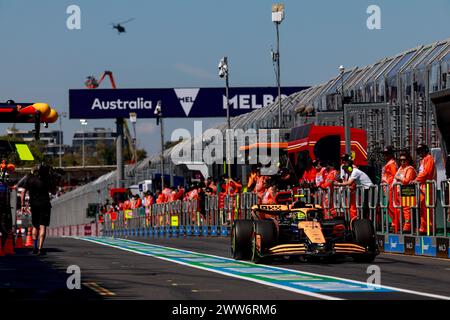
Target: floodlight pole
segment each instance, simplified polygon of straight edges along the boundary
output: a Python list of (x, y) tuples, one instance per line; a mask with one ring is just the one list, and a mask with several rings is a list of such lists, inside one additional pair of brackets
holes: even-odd
[[(224, 57), (224, 62), (226, 66), (225, 79), (226, 98), (227, 110), (227, 139), (229, 147), (228, 150), (227, 155), (227, 159), (228, 183), (230, 183), (231, 179), (231, 164), (230, 155), (231, 147), (229, 144), (231, 143), (230, 138), (231, 134), (230, 132), (231, 128), (230, 113), (229, 92), (229, 76), (228, 61), (227, 57)], [(230, 189), (228, 185), (228, 194)]]
[(123, 147), (123, 139), (124, 131), (123, 127), (124, 123), (124, 119), (122, 118), (116, 118), (116, 165), (117, 169), (116, 184), (117, 188), (120, 188), (124, 186), (124, 168)]
[(66, 112), (62, 112), (60, 117), (59, 118), (59, 154), (59, 167), (62, 168), (62, 145), (63, 141), (62, 132), (62, 118), (67, 116)]
[(277, 54), (276, 52), (277, 58), (277, 79), (279, 106), (279, 127), (281, 130), (282, 126), (282, 108), (281, 89), (280, 70), (280, 60), (279, 33), (279, 28), (280, 22), (275, 22), (276, 26), (277, 40)]
[(344, 135), (345, 133), (345, 153), (351, 155), (350, 126), (349, 111), (345, 106), (344, 85), (344, 79), (345, 69), (342, 65), (341, 67), (340, 65), (339, 70), (341, 77), (341, 102), (343, 113)]
[(163, 124), (162, 111), (160, 114), (160, 127), (161, 145), (161, 193), (164, 188), (164, 129)]

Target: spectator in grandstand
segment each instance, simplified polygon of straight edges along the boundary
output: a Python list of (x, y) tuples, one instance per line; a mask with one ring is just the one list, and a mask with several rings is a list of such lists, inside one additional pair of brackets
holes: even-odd
[[(436, 169), (434, 160), (430, 153), (428, 146), (424, 144), (419, 144), (416, 150), (420, 158), (420, 164), (417, 176), (413, 181), (419, 183), (420, 187), (420, 225), (419, 232), (422, 234), (428, 233), (428, 227), (431, 229), (433, 226), (433, 209), (426, 208), (427, 199), (431, 203), (432, 199), (432, 195), (427, 193), (427, 181), (436, 181)], [(427, 221), (429, 215), (429, 225)]]
[(388, 203), (388, 213), (392, 222), (392, 227), (395, 233), (397, 233), (399, 228), (399, 209), (394, 208), (393, 199), (393, 188), (392, 186), (394, 181), (394, 177), (398, 169), (398, 167), (394, 157), (394, 149), (392, 146), (388, 146), (383, 149), (382, 153), (384, 157), (386, 164), (382, 169), (381, 176), (381, 183), (388, 185), (389, 198)]
[(25, 191), (29, 192), (31, 212), (32, 214), (32, 236), (34, 244), (33, 254), (40, 255), (44, 255), (45, 253), (43, 247), (46, 234), (46, 230), (50, 223), (51, 207), (50, 198), (49, 194), (56, 192), (56, 187), (50, 173), (50, 166), (45, 164), (41, 164), (33, 170), (31, 174), (27, 175), (25, 179), (21, 182), (19, 187), (23, 187), (24, 191), (21, 197), (22, 207), (24, 204)]
[[(416, 177), (416, 172), (413, 166), (413, 162), (412, 158), (410, 154), (406, 152), (402, 152), (399, 158), (400, 166), (397, 171), (394, 177), (394, 183), (399, 183), (403, 185), (407, 185), (411, 183)], [(403, 232), (407, 233), (411, 232), (411, 206), (403, 206)], [(394, 201), (398, 204), (400, 201), (399, 196), (401, 191), (394, 188)]]
[[(348, 180), (344, 182), (336, 182), (335, 185), (340, 186), (346, 186), (357, 185), (355, 186), (362, 185), (364, 192), (364, 200), (362, 205), (363, 213), (364, 218), (368, 217), (368, 210), (369, 212), (368, 204), (369, 194), (368, 196), (369, 189), (373, 184), (371, 180), (366, 173), (354, 166), (352, 162), (347, 165), (343, 165), (342, 168), (347, 176), (348, 176)], [(351, 204), (350, 213), (351, 220), (357, 217), (356, 198), (356, 188), (350, 188), (350, 193), (351, 195), (350, 200)]]

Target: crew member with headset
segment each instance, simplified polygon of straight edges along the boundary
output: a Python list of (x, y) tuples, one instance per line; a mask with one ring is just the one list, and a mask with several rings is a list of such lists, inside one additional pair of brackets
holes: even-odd
[[(335, 185), (338, 186), (349, 186), (353, 184), (359, 185), (363, 186), (364, 191), (363, 212), (363, 218), (368, 218), (369, 209), (368, 207), (368, 203), (369, 189), (373, 184), (371, 180), (368, 175), (353, 165), (353, 160), (342, 166), (343, 171), (348, 175), (348, 180), (344, 182), (336, 182)], [(357, 212), (350, 210), (350, 215), (351, 221), (357, 217)], [(351, 197), (351, 202), (356, 202), (356, 196), (352, 196)], [(354, 189), (350, 192), (356, 195), (356, 190)]]
[(20, 182), (18, 186), (25, 189), (21, 196), (22, 207), (24, 204), (25, 191), (29, 191), (30, 204), (32, 216), (32, 237), (34, 244), (33, 254), (38, 255), (44, 255), (45, 253), (43, 249), (44, 242), (46, 235), (46, 230), (50, 223), (51, 208), (50, 197), (50, 193), (56, 193), (56, 184), (50, 172), (51, 168), (45, 164), (41, 164), (36, 168)]

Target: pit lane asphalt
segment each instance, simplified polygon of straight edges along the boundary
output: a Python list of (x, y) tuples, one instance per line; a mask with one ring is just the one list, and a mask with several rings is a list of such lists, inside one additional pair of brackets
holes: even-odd
[[(109, 247), (70, 238), (49, 238), (46, 243), (48, 250), (47, 256), (33, 257), (27, 249), (19, 250), (17, 256), (0, 258), (0, 291), (6, 289), (22, 293), (16, 296), (21, 299), (26, 291), (26, 298), (33, 299), (58, 297), (60, 299), (137, 299), (163, 300), (295, 300), (307, 300), (316, 298), (280, 289), (182, 265)], [(355, 263), (350, 259), (333, 263), (316, 263), (282, 260), (273, 262), (272, 266), (366, 282), (368, 276), (366, 268), (373, 263), (381, 268), (381, 285), (446, 296), (450, 296), (450, 261), (437, 259), (389, 254), (382, 254), (371, 264)], [(230, 258), (229, 238), (152, 238), (128, 237), (133, 240)], [(401, 292), (372, 293), (346, 292), (327, 293), (325, 295), (346, 299), (430, 299), (428, 297)], [(68, 265), (78, 265), (81, 270), (82, 284), (93, 283), (108, 290), (112, 295), (101, 296), (83, 284), (82, 290), (75, 292), (66, 289), (67, 269)]]

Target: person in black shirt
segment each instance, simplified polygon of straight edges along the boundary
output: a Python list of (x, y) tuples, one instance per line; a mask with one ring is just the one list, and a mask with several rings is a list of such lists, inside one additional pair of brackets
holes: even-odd
[(43, 164), (41, 164), (26, 177), (22, 183), (21, 188), (22, 186), (25, 190), (22, 196), (22, 205), (26, 190), (29, 192), (30, 201), (30, 207), (32, 215), (32, 226), (33, 224), (32, 236), (34, 243), (34, 247), (33, 254), (41, 255), (45, 254), (43, 250), (43, 246), (46, 235), (46, 229), (50, 223), (51, 206), (50, 199), (50, 193), (54, 193), (56, 188), (52, 180), (53, 180), (50, 173), (50, 166)]

